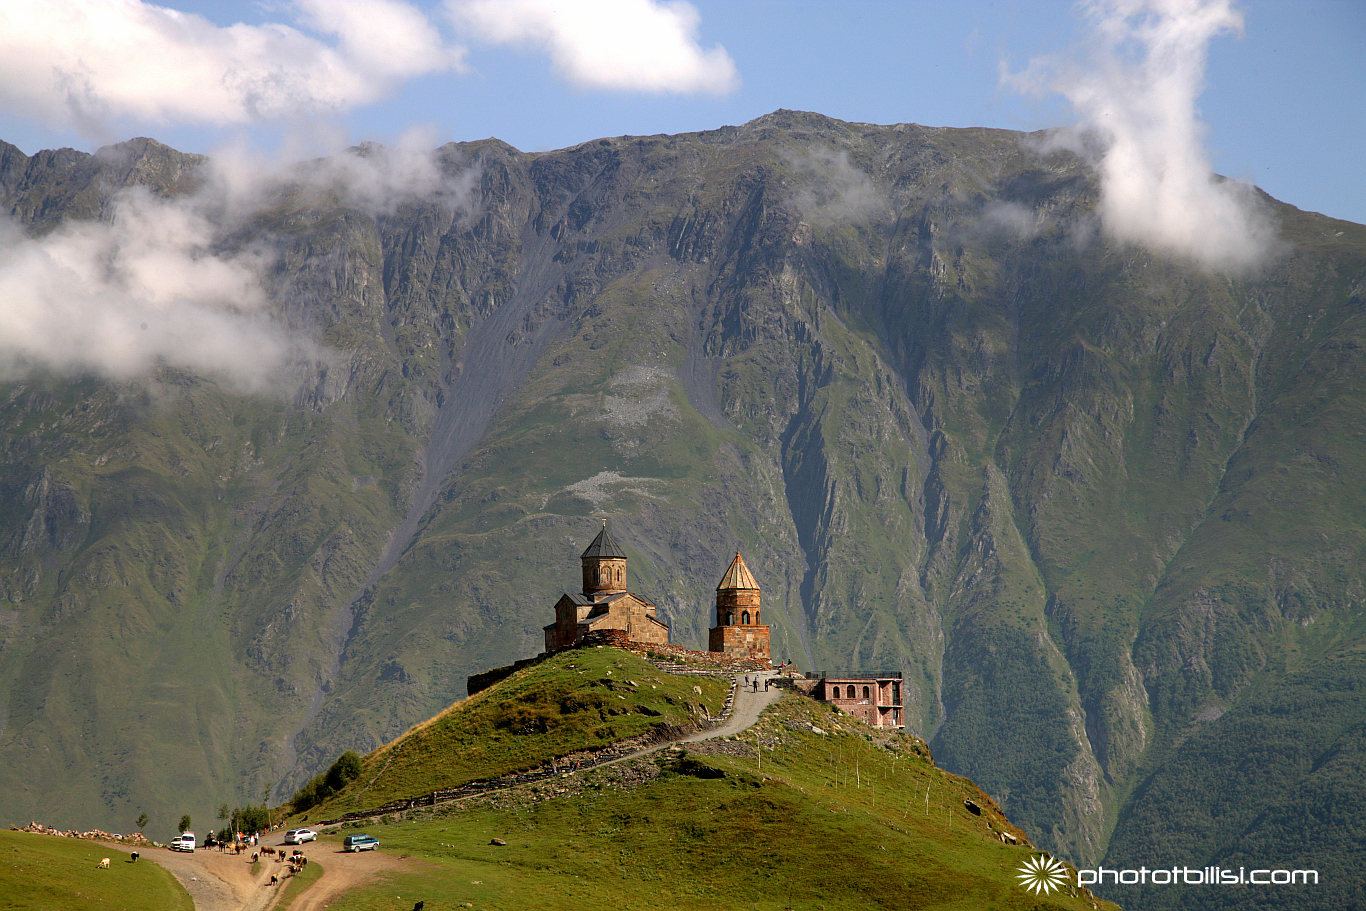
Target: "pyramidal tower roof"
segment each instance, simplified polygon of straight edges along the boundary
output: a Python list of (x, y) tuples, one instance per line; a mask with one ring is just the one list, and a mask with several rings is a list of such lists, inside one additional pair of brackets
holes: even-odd
[(742, 589), (759, 590), (759, 585), (738, 552), (717, 587), (718, 591), (725, 589)]
[(603, 519), (603, 527), (597, 536), (583, 553), (580, 559), (607, 558), (620, 558), (624, 560), (627, 556), (611, 535), (608, 529), (606, 519)]

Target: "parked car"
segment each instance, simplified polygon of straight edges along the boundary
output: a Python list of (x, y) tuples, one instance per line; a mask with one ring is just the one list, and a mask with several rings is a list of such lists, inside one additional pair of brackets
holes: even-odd
[(315, 832), (306, 828), (300, 828), (287, 831), (284, 837), (283, 843), (287, 845), (295, 845), (316, 840), (317, 836)]
[(380, 845), (379, 841), (371, 836), (363, 834), (345, 836), (343, 844), (343, 850), (347, 852), (356, 852), (377, 849)]
[(170, 845), (171, 850), (194, 853), (196, 846), (196, 837), (194, 833), (190, 832), (178, 834), (171, 842)]

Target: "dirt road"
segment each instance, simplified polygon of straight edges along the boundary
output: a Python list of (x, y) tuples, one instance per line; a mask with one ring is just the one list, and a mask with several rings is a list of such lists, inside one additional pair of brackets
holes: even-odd
[[(747, 675), (752, 684), (746, 687), (744, 675), (736, 675), (736, 685), (735, 697), (730, 718), (720, 727), (686, 737), (680, 742), (693, 742), (729, 736), (741, 732), (756, 723), (763, 710), (779, 699), (783, 691), (777, 687), (765, 688), (766, 681), (778, 679), (778, 675), (774, 673), (759, 673)], [(758, 680), (757, 687), (751, 682)]]
[[(202, 848), (192, 853), (180, 853), (162, 849), (148, 849), (141, 852), (141, 860), (158, 863), (170, 872), (185, 886), (195, 904), (196, 911), (269, 911), (286, 885), (285, 865), (272, 860), (270, 855), (262, 855), (257, 874), (252, 874), (251, 852), (238, 855)], [(403, 862), (378, 850), (354, 854), (343, 853), (336, 842), (308, 843), (298, 848), (308, 856), (310, 864), (319, 864), (324, 874), (293, 901), (291, 911), (317, 911), (343, 892), (370, 881), (379, 873), (402, 869)], [(277, 885), (270, 884), (272, 873), (281, 877)], [(278, 837), (266, 839), (265, 844), (278, 845)]]

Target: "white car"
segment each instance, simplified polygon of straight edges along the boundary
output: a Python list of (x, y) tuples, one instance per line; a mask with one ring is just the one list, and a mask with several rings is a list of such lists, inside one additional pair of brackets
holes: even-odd
[(196, 835), (190, 831), (176, 836), (170, 843), (170, 850), (194, 853), (196, 846)]
[(287, 845), (295, 845), (316, 840), (317, 836), (315, 832), (306, 828), (300, 828), (287, 831), (284, 837), (283, 843)]

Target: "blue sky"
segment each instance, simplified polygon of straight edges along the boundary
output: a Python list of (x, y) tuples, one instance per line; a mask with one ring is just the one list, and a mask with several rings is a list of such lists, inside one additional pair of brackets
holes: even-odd
[[(1040, 56), (1084, 65), (1094, 21), (1074, 2), (963, 0), (952, 2), (700, 0), (684, 5), (644, 0), (556, 3), (551, 0), (447, 0), (406, 3), (399, 0), (273, 0), (257, 3), (170, 0), (159, 5), (192, 15), (142, 54), (104, 50), (144, 80), (122, 88), (152, 98), (164, 86), (182, 85), (189, 98), (144, 105), (114, 94), (117, 71), (92, 62), (120, 23), (56, 21), (27, 22), (35, 8), (107, 8), (110, 16), (154, 18), (155, 7), (132, 0), (53, 0), (49, 5), (0, 0), (0, 80), (0, 137), (29, 153), (62, 145), (90, 151), (105, 143), (147, 134), (185, 151), (209, 152), (244, 139), (258, 149), (293, 148), (301, 157), (365, 139), (435, 145), (495, 136), (527, 152), (560, 148), (603, 136), (687, 132), (743, 122), (778, 108), (816, 111), (842, 120), (1032, 130), (1077, 122), (1074, 106), (1046, 84), (1030, 94), (1002, 81), (1002, 72), (1022, 73)], [(1198, 138), (1215, 172), (1255, 183), (1284, 202), (1366, 223), (1366, 4), (1356, 0), (1244, 0), (1231, 4), (1243, 26), (1209, 36), (1203, 86), (1197, 87)], [(281, 92), (299, 96), (244, 113), (194, 85), (215, 75), (194, 70), (234, 43), (240, 56), (244, 42), (261, 46), (252, 66), (268, 67)], [(651, 84), (630, 54), (665, 60), (672, 49), (650, 46), (665, 38), (597, 24), (573, 33), (572, 24), (604, 10), (624, 23), (631, 5), (684, 14), (683, 38), (695, 56)], [(69, 81), (45, 94), (26, 88), (34, 72), (78, 66), (86, 66), (85, 103), (75, 115)], [(1098, 7), (1218, 6), (1204, 0), (1107, 0)], [(497, 18), (520, 3), (529, 17), (571, 14), (558, 25)], [(338, 53), (295, 82), (291, 70), (330, 50)], [(585, 54), (608, 72), (579, 69), (565, 59)], [(343, 87), (333, 92), (316, 84), (328, 79)]]

